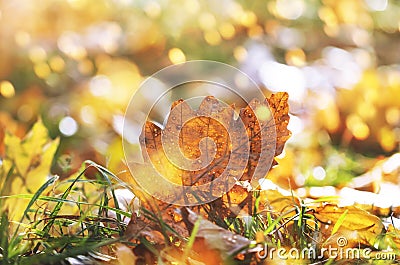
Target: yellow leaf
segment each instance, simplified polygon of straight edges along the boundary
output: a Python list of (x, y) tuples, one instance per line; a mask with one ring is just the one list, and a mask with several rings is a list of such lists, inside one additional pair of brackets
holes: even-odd
[(118, 264), (121, 265), (129, 265), (136, 264), (136, 260), (138, 259), (131, 249), (128, 247), (122, 244), (117, 244), (116, 248), (116, 252), (118, 260)]
[(26, 176), (26, 184), (28, 188), (29, 188), (31, 192), (35, 192), (44, 182), (49, 174), (49, 170), (51, 166), (52, 162), (52, 160), (57, 149), (59, 144), (59, 139), (56, 139), (48, 144), (43, 148), (43, 152), (40, 156), (40, 164), (36, 167), (29, 171)]
[[(1, 172), (2, 176), (8, 173), (14, 163), (16, 168), (12, 173), (11, 177), (7, 183), (0, 183), (3, 188), (3, 195), (13, 195), (31, 193), (35, 193), (37, 189), (45, 183), (49, 174), (53, 158), (59, 144), (59, 139), (53, 140), (49, 137), (47, 130), (40, 119), (33, 127), (31, 131), (27, 134), (23, 140), (14, 135), (7, 133), (4, 140), (6, 152), (6, 156), (4, 160)], [(18, 220), (25, 209), (28, 202), (27, 200), (8, 199), (5, 204), (9, 211), (11, 217)]]
[(4, 140), (6, 152), (6, 157), (13, 161), (16, 165), (18, 172), (21, 176), (25, 177), (32, 163), (35, 157), (36, 156), (41, 154), (43, 146), (50, 141), (46, 127), (45, 127), (40, 119), (33, 127), (31, 131), (27, 134), (23, 140), (14, 135), (7, 133)]
[(31, 130), (25, 137), (22, 142), (22, 147), (28, 156), (31, 157), (35, 154), (38, 154), (45, 144), (49, 141), (49, 137), (47, 129), (44, 125), (40, 119), (33, 125), (33, 126)]
[[(340, 207), (332, 204), (328, 204), (317, 208), (316, 207), (314, 215), (318, 221), (322, 223), (322, 233), (325, 235), (331, 235), (334, 228), (334, 224), (341, 221), (341, 224), (336, 233), (325, 240), (329, 244), (335, 244), (340, 237), (345, 237), (346, 243), (346, 247), (355, 247), (360, 244), (373, 245), (377, 237), (382, 233), (384, 226), (379, 218), (365, 211), (354, 206)], [(343, 218), (345, 211), (346, 213), (344, 220)]]
[(107, 152), (107, 167), (111, 172), (120, 173), (123, 167), (123, 162), (125, 159), (125, 157), (121, 139), (120, 138), (116, 138), (109, 146)]
[(18, 172), (22, 174), (24, 174), (29, 166), (30, 160), (29, 162), (29, 157), (23, 152), (21, 143), (21, 139), (14, 135), (12, 135), (8, 133), (6, 133), (4, 140), (5, 147), (6, 151), (6, 160), (7, 158), (14, 162)]

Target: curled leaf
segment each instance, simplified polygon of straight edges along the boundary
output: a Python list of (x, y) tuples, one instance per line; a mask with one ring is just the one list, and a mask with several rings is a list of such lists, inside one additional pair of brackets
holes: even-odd
[(193, 225), (197, 222), (199, 222), (199, 227), (196, 235), (196, 239), (204, 239), (203, 245), (205, 243), (209, 248), (217, 250), (225, 257), (237, 253), (242, 249), (250, 245), (251, 241), (244, 237), (227, 230), (209, 221), (204, 219), (189, 209), (187, 208), (182, 208), (186, 222)]

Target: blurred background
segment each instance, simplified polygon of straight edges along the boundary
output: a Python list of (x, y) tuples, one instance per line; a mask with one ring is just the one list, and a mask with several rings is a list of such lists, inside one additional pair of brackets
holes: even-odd
[(400, 151), (400, 2), (393, 0), (273, 0), (241, 1), (229, 0), (213, 1), (177, 0), (12, 0), (0, 0), (0, 158), (5, 156), (1, 140), (6, 130), (22, 138), (40, 116), (53, 138), (60, 137), (61, 143), (52, 167), (52, 173), (67, 176), (76, 171), (86, 158), (107, 166), (116, 173), (120, 171), (123, 157), (121, 138), (124, 111), (132, 94), (146, 77), (169, 65), (197, 59), (217, 60), (238, 67), (265, 89), (266, 94), (281, 91), (289, 92), (291, 117), (289, 127), (293, 134), (279, 160), (281, 166), (270, 172), (270, 178), (283, 186), (292, 188), (308, 185), (341, 185), (370, 168), (376, 161)]

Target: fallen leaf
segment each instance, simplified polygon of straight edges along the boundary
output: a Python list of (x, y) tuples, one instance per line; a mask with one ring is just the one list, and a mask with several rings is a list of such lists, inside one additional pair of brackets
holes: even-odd
[(260, 199), (259, 212), (268, 211), (272, 213), (277, 216), (282, 216), (289, 217), (295, 214), (295, 207), (300, 208), (300, 201), (297, 197), (291, 196), (286, 196), (282, 194), (276, 190), (261, 190), (260, 193)]
[[(175, 236), (178, 235), (181, 237), (189, 237), (190, 233), (185, 225), (181, 214), (180, 207), (163, 202), (154, 198), (148, 198), (147, 196), (145, 201), (141, 201), (142, 211), (145, 215), (147, 210), (147, 217), (159, 219), (161, 221), (152, 229), (158, 229), (156, 230), (161, 231), (171, 234), (170, 230), (160, 226), (161, 222), (165, 223), (170, 228), (172, 229), (175, 234)], [(148, 216), (149, 214), (154, 216)]]
[[(364, 245), (373, 246), (377, 238), (383, 231), (384, 227), (380, 219), (364, 210), (358, 208), (354, 206), (340, 207), (330, 204), (329, 204), (314, 208), (314, 216), (321, 224), (321, 233), (325, 245), (337, 246), (338, 244), (337, 240), (341, 237), (345, 237), (345, 243), (342, 247), (356, 247), (361, 244)], [(346, 213), (345, 219), (341, 220), (341, 224), (336, 233), (331, 236), (335, 223)]]
[(117, 244), (116, 247), (116, 252), (115, 250), (117, 257), (118, 265), (129, 265), (136, 264), (136, 262), (138, 259), (138, 257), (133, 253), (132, 249), (123, 244)]
[(197, 255), (191, 255), (187, 258), (194, 260), (203, 264), (224, 264), (223, 261), (220, 251), (219, 251), (211, 246), (209, 244), (205, 238), (197, 237), (199, 238), (196, 238), (192, 248), (192, 252), (193, 252)]
[[(144, 126), (140, 139), (145, 165), (136, 165), (135, 175), (136, 179), (143, 179), (143, 183), (149, 193), (156, 194), (160, 199), (164, 196), (173, 197), (177, 204), (184, 204), (188, 202), (201, 202), (220, 197), (238, 181), (257, 180), (265, 177), (272, 163), (276, 163), (272, 158), (280, 154), (286, 141), (290, 136), (290, 132), (287, 128), (289, 119), (288, 112), (288, 93), (278, 93), (262, 102), (253, 100), (244, 108), (240, 110), (238, 119), (234, 117), (234, 109), (223, 104), (213, 97), (206, 97), (202, 102), (197, 110), (193, 110), (184, 100), (174, 101), (164, 129), (149, 121)], [(159, 174), (166, 180), (183, 188), (181, 194), (172, 193), (166, 188), (160, 190)], [(190, 194), (185, 187), (197, 187), (196, 194)]]
[(216, 254), (212, 251), (209, 251), (209, 249), (213, 249), (218, 251), (220, 256), (224, 258), (228, 257), (229, 255), (236, 254), (251, 244), (250, 240), (240, 235), (236, 234), (217, 225), (203, 218), (187, 208), (182, 208), (183, 215), (187, 222), (193, 225), (197, 222), (199, 222), (198, 226), (198, 230), (195, 236), (198, 245), (193, 247), (202, 253), (200, 251), (207, 249), (208, 252), (213, 252), (213, 256)]
[[(188, 259), (189, 265), (204, 261), (207, 265), (211, 259), (215, 265), (228, 255), (235, 253), (250, 244), (249, 240), (205, 219), (216, 220), (214, 216), (219, 216), (222, 225), (224, 218), (237, 216), (247, 206), (245, 213), (251, 212), (253, 207), (253, 189), (249, 181), (256, 175), (258, 179), (265, 177), (269, 169), (269, 163), (273, 163), (273, 157), (281, 153), (284, 145), (290, 135), (287, 126), (289, 120), (288, 111), (288, 93), (278, 93), (263, 102), (251, 101), (248, 106), (240, 110), (238, 117), (234, 117), (234, 109), (223, 105), (214, 97), (206, 97), (197, 110), (193, 110), (185, 101), (179, 100), (173, 104), (164, 129), (149, 121), (144, 126), (140, 139), (145, 165), (136, 165), (135, 178), (130, 180), (125, 172), (121, 176), (130, 183), (134, 192), (141, 201), (143, 209), (166, 224), (181, 236), (189, 237), (195, 223), (199, 220), (199, 227), (192, 250), (197, 254), (189, 254)], [(157, 174), (161, 175), (169, 181), (184, 188), (196, 187), (209, 184), (216, 179), (222, 179), (219, 185), (209, 186), (197, 195), (206, 197), (222, 194), (222, 197), (206, 205), (207, 210), (194, 206), (183, 208), (167, 203), (143, 193), (135, 179), (146, 181), (151, 193), (163, 192)], [(161, 232), (163, 228), (156, 224), (150, 224), (134, 215), (126, 232), (130, 235), (143, 235), (149, 228)], [(181, 251), (172, 246), (166, 246), (174, 249), (174, 254), (162, 252), (166, 259), (173, 259)], [(168, 194), (179, 202), (191, 194), (183, 193), (177, 194)], [(224, 192), (227, 185), (233, 188), (228, 192)], [(147, 235), (149, 241), (152, 236)]]
[[(8, 183), (1, 183), (1, 186), (6, 187), (4, 195), (20, 194), (29, 193), (33, 193), (41, 186), (45, 183), (50, 173), (50, 169), (54, 155), (59, 145), (59, 139), (52, 140), (49, 136), (46, 128), (39, 119), (34, 125), (31, 131), (22, 139), (17, 136), (7, 132), (4, 138), (4, 142), (6, 151), (6, 155), (0, 168), (0, 174), (6, 174), (11, 173)], [(7, 199), (6, 204), (10, 212), (10, 216), (17, 218), (22, 214), (28, 201), (13, 199)], [(10, 172), (14, 165), (15, 169)]]
[(400, 250), (400, 231), (391, 224), (390, 224), (386, 232), (385, 237), (386, 241), (390, 241), (388, 245), (393, 249), (395, 249)]
[(286, 142), (291, 136), (291, 132), (287, 128), (290, 118), (288, 114), (289, 110), (288, 103), (288, 93), (280, 93), (272, 94), (267, 100), (268, 103), (273, 115), (275, 123), (276, 129), (276, 142), (275, 157), (282, 153), (284, 146)]
[(136, 264), (140, 264), (153, 265), (157, 264), (158, 257), (152, 252), (142, 243), (138, 245), (133, 249), (134, 254), (137, 258)]

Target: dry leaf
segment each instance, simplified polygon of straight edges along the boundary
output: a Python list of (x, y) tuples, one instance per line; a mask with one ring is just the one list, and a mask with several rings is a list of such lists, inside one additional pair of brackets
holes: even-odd
[[(325, 244), (328, 244), (332, 246), (336, 246), (338, 237), (342, 236), (347, 240), (346, 247), (357, 247), (361, 244), (364, 245), (373, 246), (376, 239), (382, 232), (384, 228), (383, 224), (379, 218), (369, 213), (354, 206), (340, 207), (332, 204), (328, 204), (323, 206), (315, 208), (314, 216), (321, 224), (321, 231), (324, 238)], [(346, 211), (345, 217), (337, 232), (332, 237), (328, 238), (331, 233), (334, 226)]]
[(259, 211), (268, 211), (278, 216), (284, 215), (287, 217), (294, 215), (296, 212), (294, 211), (296, 207), (300, 209), (300, 202), (298, 198), (293, 196), (288, 196), (282, 195), (279, 191), (275, 190), (262, 190), (260, 193), (260, 204)]
[(286, 142), (291, 136), (291, 132), (287, 128), (288, 123), (290, 118), (288, 114), (289, 110), (288, 101), (288, 93), (280, 93), (272, 94), (267, 100), (268, 103), (273, 115), (275, 123), (276, 129), (276, 142), (275, 157), (282, 153), (284, 146)]
[(192, 252), (196, 253), (196, 255), (191, 255), (190, 259), (193, 259), (204, 264), (224, 264), (221, 255), (221, 253), (217, 250), (213, 248), (209, 244), (205, 238), (199, 238), (196, 238), (192, 248)]
[(220, 256), (225, 258), (228, 256), (233, 254), (250, 245), (251, 241), (248, 239), (216, 225), (209, 221), (203, 218), (187, 208), (182, 208), (183, 215), (186, 222), (189, 226), (188, 229), (197, 222), (199, 222), (199, 227), (196, 236), (196, 241), (198, 245), (193, 247), (198, 250), (196, 251), (201, 254), (203, 250), (206, 250), (214, 256), (216, 254), (209, 249), (218, 250)]
[[(153, 168), (168, 181), (183, 186), (197, 186), (209, 184), (195, 195), (203, 198), (195, 198), (200, 200), (211, 197), (218, 197), (238, 180), (245, 181), (254, 178), (258, 179), (264, 177), (269, 169), (268, 164), (272, 162), (273, 157), (281, 153), (285, 143), (290, 136), (287, 126), (289, 120), (288, 111), (288, 93), (278, 93), (263, 102), (251, 101), (248, 106), (240, 110), (239, 117), (235, 120), (233, 108), (225, 106), (213, 97), (205, 97), (198, 110), (193, 110), (183, 99), (174, 103), (164, 129), (151, 122), (146, 122), (140, 138), (144, 160), (151, 165), (145, 166), (138, 166), (139, 170), (133, 173), (141, 179), (146, 179), (148, 185), (154, 189), (150, 192), (160, 193), (164, 192), (157, 187), (157, 180), (152, 176)], [(220, 178), (219, 185), (210, 184), (214, 180)], [(179, 198), (179, 193), (173, 195)]]
[[(200, 212), (205, 216), (217, 215), (222, 219), (229, 216), (234, 217), (247, 205), (250, 213), (254, 205), (249, 181), (254, 174), (260, 174), (264, 177), (269, 169), (268, 162), (272, 162), (273, 157), (281, 153), (284, 145), (290, 135), (287, 126), (289, 120), (288, 111), (288, 93), (279, 93), (262, 102), (252, 100), (248, 106), (240, 110), (239, 117), (235, 119), (233, 108), (222, 105), (219, 101), (212, 97), (205, 97), (198, 110), (193, 110), (185, 101), (181, 100), (174, 103), (164, 129), (151, 122), (146, 122), (140, 138), (145, 162), (150, 163), (163, 177), (176, 184), (189, 187), (207, 184), (218, 178), (225, 180), (227, 185), (234, 185), (231, 190), (215, 201), (208, 204), (209, 210), (206, 215), (198, 206), (190, 209), (182, 209), (146, 195), (133, 188), (142, 202), (142, 207), (157, 215), (180, 235), (185, 237), (189, 236)], [(221, 259), (221, 255), (228, 255), (249, 244), (249, 240), (233, 233), (202, 218), (193, 248), (193, 252), (201, 255), (190, 254), (191, 263), (205, 261), (202, 257), (214, 260), (216, 265)], [(150, 168), (142, 164), (134, 173), (136, 178), (144, 178), (154, 187), (154, 191), (161, 190), (156, 181), (152, 176)], [(143, 235), (147, 221), (140, 220), (135, 215), (128, 227), (127, 234), (131, 235), (136, 234)], [(217, 195), (227, 188), (223, 186), (213, 186), (201, 196)], [(264, 155), (261, 148), (266, 141), (267, 151)], [(150, 229), (161, 231), (159, 226), (153, 224)], [(168, 254), (165, 258), (170, 259), (175, 255)], [(136, 184), (135, 180), (130, 180), (130, 184)], [(176, 194), (177, 198), (183, 194)], [(271, 104), (271, 110), (267, 107)]]
[(124, 235), (130, 240), (135, 239), (139, 237), (144, 235), (147, 231), (153, 231), (154, 228), (151, 226), (152, 224), (150, 221), (143, 217), (143, 215), (139, 216), (138, 217), (136, 213), (133, 213), (125, 231)]
[(157, 262), (158, 258), (155, 254), (148, 249), (144, 244), (140, 244), (134, 248), (133, 251), (134, 255), (138, 258), (137, 259), (136, 263), (139, 264), (154, 265), (158, 264)]
[(184, 250), (176, 246), (169, 246), (161, 250), (159, 256), (159, 260), (161, 260), (163, 264), (170, 264), (203, 265), (212, 264), (216, 265), (223, 264), (223, 260), (222, 260), (218, 251), (211, 249), (205, 244), (204, 245), (204, 240), (198, 240), (196, 239), (193, 245), (189, 251), (185, 254)]
[(138, 257), (133, 253), (132, 249), (122, 244), (117, 244), (116, 247), (116, 253), (117, 257), (118, 265), (129, 265), (136, 264), (136, 262), (138, 259)]
[[(213, 202), (215, 208), (220, 208), (222, 213), (222, 217), (233, 217), (242, 214), (252, 215), (252, 211), (254, 207), (253, 194), (249, 193), (249, 189), (242, 182), (241, 185), (236, 185), (220, 199)], [(282, 153), (284, 145), (291, 135), (291, 133), (287, 128), (289, 120), (288, 110), (289, 110), (287, 93), (276, 93), (278, 94), (273, 94), (268, 98), (266, 100), (273, 116), (276, 130), (276, 147), (274, 157)], [(259, 154), (259, 142), (260, 128), (253, 112), (252, 113), (252, 108), (257, 112), (258, 116), (262, 116), (265, 109), (266, 104), (258, 104), (252, 101), (249, 105), (253, 107), (251, 108), (248, 106), (241, 111), (240, 116), (248, 125), (254, 124), (254, 126), (247, 126), (247, 132), (250, 137), (248, 139), (253, 139), (251, 142), (251, 150), (255, 151), (257, 150), (256, 154)], [(254, 173), (254, 169), (257, 165), (250, 162), (248, 167), (251, 175)], [(274, 159), (272, 166), (278, 163)], [(246, 177), (240, 180), (250, 180)], [(221, 199), (223, 203), (220, 202)]]

